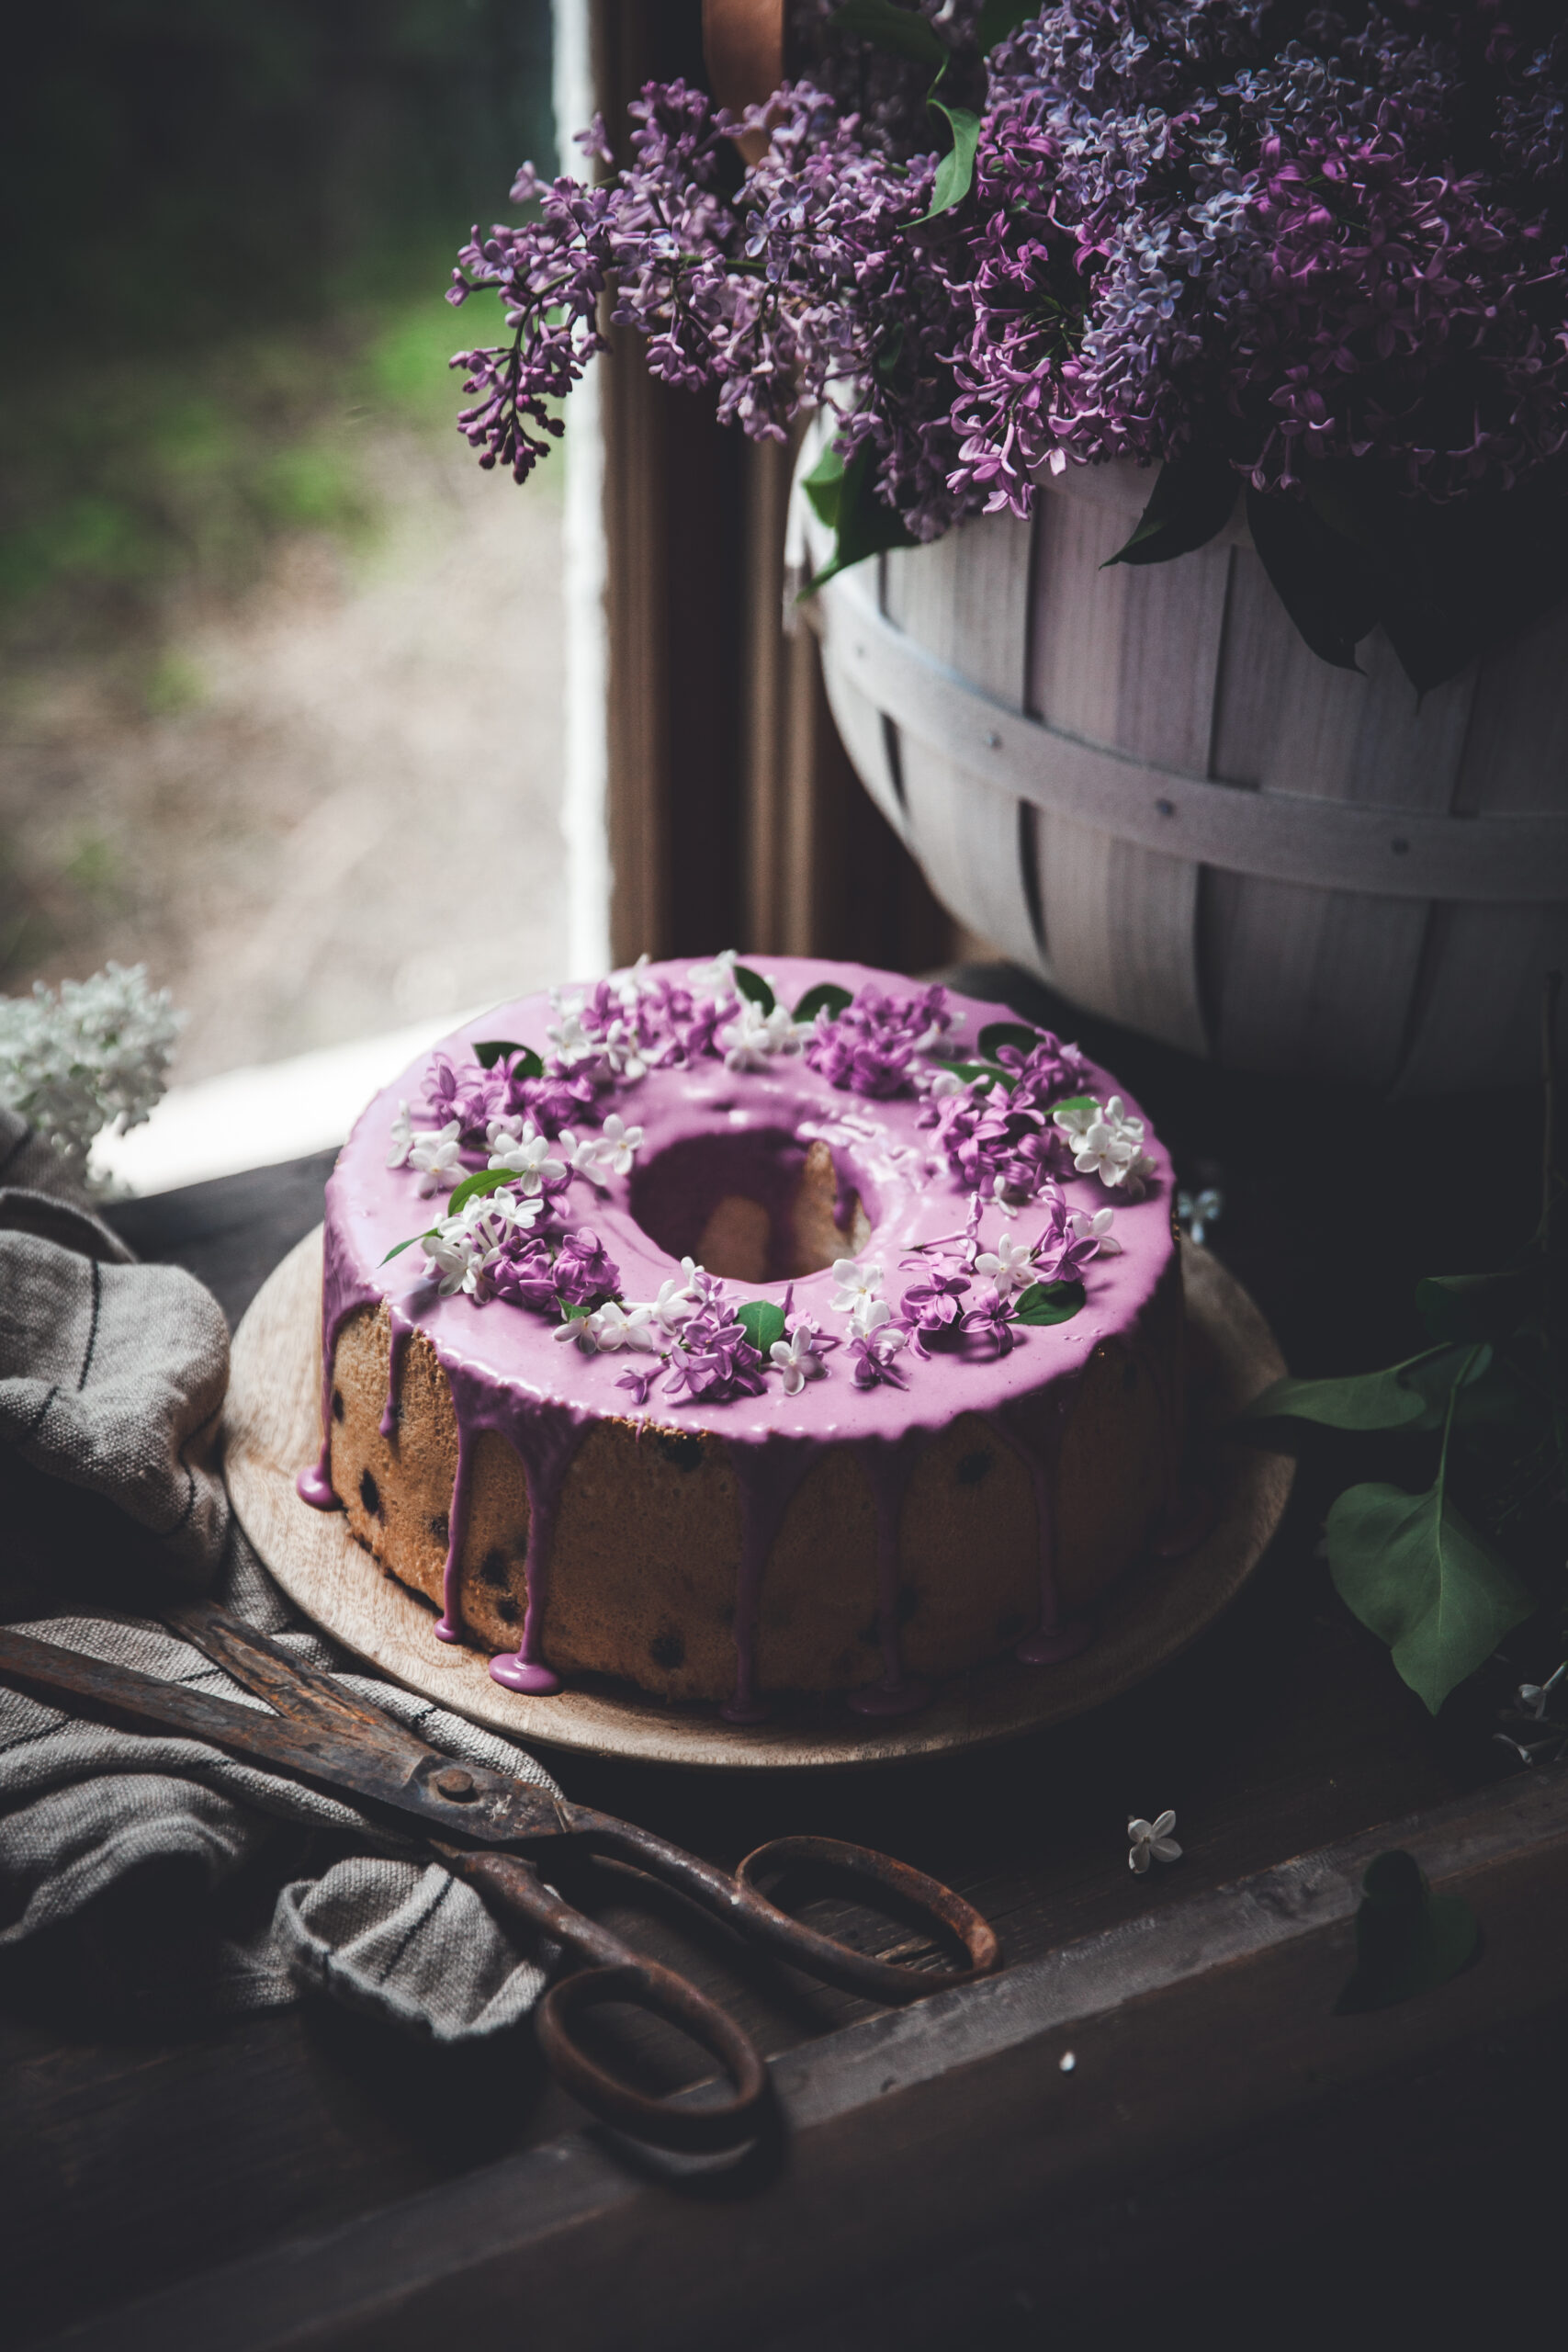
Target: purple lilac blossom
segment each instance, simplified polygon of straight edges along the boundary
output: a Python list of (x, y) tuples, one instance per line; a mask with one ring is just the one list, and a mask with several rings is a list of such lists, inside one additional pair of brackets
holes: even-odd
[(900, 1387), (907, 1385), (895, 1359), (908, 1344), (908, 1334), (897, 1325), (886, 1324), (869, 1333), (851, 1336), (848, 1345), (854, 1363), (853, 1384), (866, 1389), (884, 1382)]
[(905, 1289), (896, 1320), (908, 1331), (919, 1353), (929, 1355), (932, 1341), (939, 1343), (963, 1331), (964, 1317), (963, 1300), (970, 1286), (968, 1275), (922, 1269), (922, 1278)]
[(587, 1306), (604, 1295), (618, 1295), (621, 1284), (620, 1270), (609, 1257), (595, 1233), (588, 1227), (580, 1227), (565, 1236), (557, 1253), (554, 1269), (556, 1288), (563, 1303)]
[(947, 989), (938, 984), (908, 998), (895, 998), (867, 982), (839, 1016), (820, 1015), (804, 1050), (807, 1061), (836, 1087), (882, 1100), (910, 1091), (915, 1054), (931, 1049), (953, 1024)]
[(550, 1252), (543, 1238), (513, 1229), (489, 1272), (490, 1287), (497, 1297), (536, 1313), (554, 1314), (557, 1310), (557, 1281)]
[(664, 1395), (722, 1401), (739, 1396), (763, 1393), (762, 1359), (717, 1279), (700, 1272), (694, 1278), (700, 1304), (682, 1324), (672, 1351), (670, 1375), (664, 1385)]
[(548, 409), (599, 346), (594, 304), (613, 277), (617, 318), (646, 336), (652, 372), (675, 384), (716, 387), (719, 412), (757, 437), (780, 437), (801, 408), (834, 408), (844, 452), (873, 451), (877, 492), (922, 539), (978, 509), (1030, 512), (1042, 469), (1125, 456), (1154, 463), (1195, 447), (1220, 451), (1256, 489), (1293, 492), (1311, 460), (1369, 458), (1433, 501), (1525, 481), (1568, 445), (1568, 198), (1563, 164), (1568, 30), (1545, 0), (1400, 0), (1308, 11), (1281, 0), (1065, 0), (977, 60), (972, 0), (924, 8), (983, 115), (973, 195), (927, 222), (940, 125), (924, 102), (930, 71), (836, 36), (820, 0), (800, 0), (797, 28), (818, 80), (787, 86), (772, 102), (770, 148), (735, 187), (728, 120), (686, 85), (649, 85), (637, 104), (628, 165), (601, 187), (519, 178), (540, 217), (472, 239), (450, 297), (499, 293), (512, 340), (460, 357), (476, 400), (461, 424), (485, 462), (525, 474), (559, 425)]

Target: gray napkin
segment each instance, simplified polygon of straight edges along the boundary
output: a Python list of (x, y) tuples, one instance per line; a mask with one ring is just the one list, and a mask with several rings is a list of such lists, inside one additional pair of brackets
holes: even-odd
[[(556, 1784), (526, 1753), (392, 1684), (341, 1669), (341, 1657), (297, 1615), (261, 1566), (233, 1516), (217, 1468), (217, 1433), (228, 1374), (228, 1333), (216, 1301), (183, 1270), (139, 1263), (91, 1213), (39, 1191), (0, 1185), (0, 1460), (11, 1474), (0, 1510), (0, 1558), (22, 1478), (47, 1530), (53, 1503), (79, 1538), (6, 1559), (0, 1602), (6, 1620), (44, 1639), (260, 1707), (221, 1670), (139, 1610), (157, 1594), (204, 1589), (312, 1666), (325, 1668), (438, 1748), (553, 1790)], [(304, 1832), (334, 1857), (321, 1874), (280, 1885), (270, 1919), (220, 1938), (206, 1990), (217, 2009), (277, 2007), (307, 1985), (441, 2042), (477, 2039), (516, 2022), (541, 1995), (555, 1951), (498, 1926), (476, 1893), (352, 1807), (193, 1740), (102, 1727), (0, 1684), (0, 1946), (73, 1917), (125, 1873), (175, 1858), (197, 1869), (215, 1896), (251, 1865), (297, 1869)], [(15, 1115), (0, 1109), (0, 1176), (26, 1154), (36, 1183), (39, 1156)], [(85, 1530), (97, 1566), (89, 1598), (79, 1580)]]

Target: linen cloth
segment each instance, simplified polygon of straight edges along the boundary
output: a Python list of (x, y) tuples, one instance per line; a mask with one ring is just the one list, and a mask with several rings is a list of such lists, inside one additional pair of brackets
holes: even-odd
[[(146, 1611), (198, 1589), (395, 1716), (431, 1746), (555, 1791), (550, 1776), (525, 1752), (393, 1684), (344, 1669), (339, 1654), (299, 1618), (261, 1566), (233, 1516), (218, 1468), (218, 1431), (228, 1376), (229, 1336), (218, 1302), (183, 1269), (141, 1264), (88, 1209), (33, 1188), (50, 1167), (16, 1115), (0, 1108), (0, 1602), (6, 1621), (44, 1639), (260, 1708), (264, 1704)], [(197, 1871), (217, 1904), (242, 1873), (275, 1871), (272, 1914), (218, 1936), (202, 1990), (217, 2010), (278, 2007), (309, 1986), (441, 2043), (479, 2039), (517, 2022), (543, 1992), (555, 1949), (496, 1923), (476, 1892), (355, 1807), (189, 1738), (102, 1726), (0, 1683), (0, 1947), (69, 1920), (129, 1872), (174, 1861)], [(7, 1182), (22, 1167), (33, 1186)]]

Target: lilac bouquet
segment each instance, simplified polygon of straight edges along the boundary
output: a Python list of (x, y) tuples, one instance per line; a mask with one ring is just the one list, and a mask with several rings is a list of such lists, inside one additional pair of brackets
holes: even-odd
[[(646, 337), (649, 367), (669, 383), (716, 390), (719, 416), (778, 439), (803, 409), (829, 408), (838, 435), (807, 488), (838, 537), (831, 571), (886, 547), (929, 540), (975, 512), (1030, 513), (1041, 481), (1070, 465), (1127, 458), (1156, 469), (1146, 511), (1116, 561), (1163, 562), (1206, 543), (1242, 500), (1257, 550), (1303, 637), (1328, 662), (1354, 667), (1356, 643), (1381, 622), (1418, 687), (1444, 678), (1559, 596), (1568, 500), (1568, 17), (1550, 0), (1089, 0), (1035, 9), (1012, 0), (852, 0), (795, 9), (792, 41), (810, 69), (737, 121), (686, 84), (649, 85), (634, 107), (630, 164), (593, 185), (521, 173), (511, 193), (532, 215), (467, 245), (448, 299), (498, 293), (511, 339), (457, 356), (473, 399), (460, 424), (482, 462), (525, 477), (560, 425), (552, 409), (601, 345), (599, 298)], [(761, 160), (743, 168), (732, 133), (767, 130)], [(608, 166), (605, 130), (596, 123), (581, 143)]]

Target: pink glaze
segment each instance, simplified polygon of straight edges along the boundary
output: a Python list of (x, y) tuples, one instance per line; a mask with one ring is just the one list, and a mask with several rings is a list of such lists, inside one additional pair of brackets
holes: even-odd
[[(646, 1413), (655, 1426), (721, 1436), (741, 1491), (743, 1532), (735, 1597), (736, 1681), (726, 1719), (754, 1723), (768, 1713), (756, 1687), (756, 1628), (766, 1562), (793, 1494), (827, 1446), (855, 1444), (873, 1478), (878, 1510), (878, 1624), (884, 1675), (851, 1701), (861, 1713), (903, 1712), (926, 1695), (902, 1674), (897, 1622), (898, 1517), (908, 1473), (923, 1444), (965, 1410), (979, 1414), (1031, 1468), (1040, 1531), (1041, 1623), (1018, 1654), (1044, 1664), (1083, 1646), (1089, 1629), (1057, 1624), (1052, 1559), (1052, 1490), (1057, 1443), (1083, 1364), (1102, 1338), (1131, 1343), (1172, 1258), (1170, 1161), (1150, 1134), (1156, 1172), (1142, 1201), (1126, 1204), (1090, 1177), (1064, 1182), (1070, 1208), (1115, 1207), (1120, 1252), (1089, 1264), (1085, 1311), (1063, 1325), (1024, 1329), (1006, 1357), (987, 1346), (921, 1359), (911, 1347), (897, 1361), (905, 1384), (856, 1388), (846, 1346), (827, 1356), (829, 1372), (790, 1397), (771, 1379), (761, 1396), (721, 1401), (665, 1398), (656, 1379)], [(299, 1480), (302, 1499), (331, 1508), (331, 1368), (339, 1329), (358, 1308), (389, 1302), (395, 1333), (383, 1430), (395, 1441), (397, 1384), (408, 1332), (417, 1325), (434, 1346), (450, 1384), (459, 1435), (459, 1464), (450, 1515), (441, 1635), (460, 1638), (459, 1572), (473, 1443), (484, 1428), (501, 1433), (525, 1463), (530, 1510), (525, 1623), (517, 1655), (492, 1663), (498, 1682), (536, 1692), (559, 1687), (545, 1655), (551, 1544), (561, 1485), (580, 1439), (602, 1419), (634, 1417), (620, 1375), (650, 1359), (559, 1343), (546, 1318), (500, 1301), (438, 1295), (417, 1248), (383, 1265), (387, 1251), (430, 1218), (408, 1172), (386, 1164), (398, 1099), (422, 1100), (429, 1057), (423, 1057), (367, 1108), (342, 1153), (327, 1191), (323, 1305), (322, 1460)], [(632, 1216), (631, 1189), (671, 1149), (705, 1135), (783, 1136), (802, 1147), (820, 1136), (833, 1153), (841, 1189), (857, 1189), (874, 1229), (861, 1260), (880, 1264), (893, 1302), (917, 1276), (901, 1260), (964, 1228), (966, 1190), (932, 1154), (916, 1097), (874, 1100), (834, 1089), (798, 1056), (777, 1057), (766, 1070), (733, 1074), (716, 1057), (686, 1069), (655, 1071), (604, 1101), (646, 1130), (636, 1170), (597, 1196), (580, 1183), (573, 1199), (621, 1270), (624, 1298), (650, 1301), (677, 1265)], [(478, 1037), (503, 1035), (548, 1052), (549, 1001), (542, 994), (490, 1013), (444, 1044), (456, 1058)], [(860, 966), (782, 957), (760, 959), (782, 1002), (794, 1003), (817, 983), (900, 985)], [(827, 1271), (795, 1280), (794, 1306), (831, 1336), (848, 1335), (847, 1320), (832, 1312), (833, 1277)], [(1029, 1239), (1045, 1221), (1038, 1205), (987, 1209), (983, 1247), (1003, 1231)], [(988, 1021), (1016, 1019), (1006, 1007), (953, 1001), (967, 1020), (955, 1043), (973, 1042)], [(728, 1289), (784, 1303), (782, 1280)], [(1089, 1083), (1100, 1100), (1122, 1088), (1092, 1068)], [(652, 968), (684, 982), (685, 963)]]

